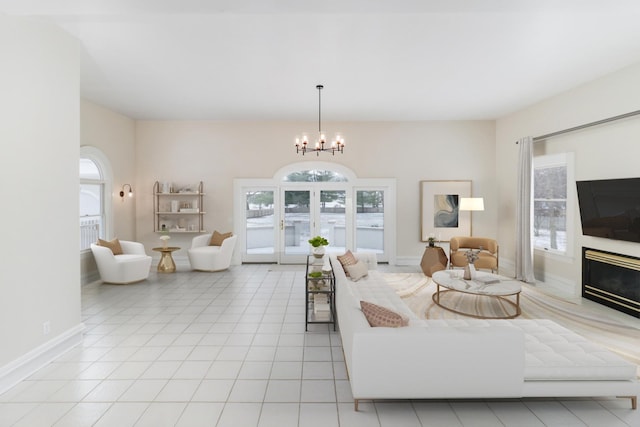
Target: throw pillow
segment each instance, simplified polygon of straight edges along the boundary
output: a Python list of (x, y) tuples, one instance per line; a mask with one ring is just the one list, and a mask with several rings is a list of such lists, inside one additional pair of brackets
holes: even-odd
[(368, 272), (367, 265), (363, 262), (359, 261), (352, 265), (348, 265), (344, 267), (347, 274), (352, 281), (357, 281), (362, 278), (368, 276)]
[(119, 240), (116, 238), (111, 241), (107, 241), (100, 239), (98, 239), (98, 245), (101, 246), (109, 248), (113, 253), (114, 255), (118, 255), (123, 254), (123, 251), (120, 244)]
[(221, 246), (223, 242), (226, 238), (230, 237), (234, 234), (232, 232), (224, 233), (219, 233), (218, 231), (214, 231), (210, 240), (209, 245), (210, 246)]
[(408, 326), (408, 318), (384, 307), (364, 301), (360, 301), (361, 309), (368, 321), (371, 327), (399, 327)]
[(350, 250), (347, 250), (345, 254), (337, 257), (342, 266), (345, 271), (346, 275), (349, 276), (349, 274), (345, 267), (349, 265), (352, 265), (357, 263), (358, 261), (356, 257), (354, 256)]

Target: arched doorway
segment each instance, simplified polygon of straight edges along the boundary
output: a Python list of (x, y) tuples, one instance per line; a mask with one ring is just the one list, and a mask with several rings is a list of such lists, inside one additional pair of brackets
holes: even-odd
[(242, 262), (304, 263), (309, 252), (308, 238), (321, 234), (330, 241), (327, 251), (343, 253), (346, 249), (377, 252), (379, 261), (395, 261), (395, 179), (360, 179), (348, 168), (342, 165), (326, 162), (301, 162), (285, 166), (268, 179), (234, 179), (235, 208), (234, 213), (235, 232), (239, 235), (238, 251)]

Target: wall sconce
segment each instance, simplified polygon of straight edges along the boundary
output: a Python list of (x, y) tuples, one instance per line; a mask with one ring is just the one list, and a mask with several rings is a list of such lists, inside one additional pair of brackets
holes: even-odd
[(119, 194), (121, 198), (122, 201), (124, 201), (125, 191), (124, 191), (127, 186), (129, 187), (128, 197), (133, 197), (133, 193), (132, 188), (130, 184), (124, 184)]

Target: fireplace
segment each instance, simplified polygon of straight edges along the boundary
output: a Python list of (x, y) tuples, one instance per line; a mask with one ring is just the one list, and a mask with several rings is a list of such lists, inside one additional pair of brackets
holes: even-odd
[(583, 247), (582, 297), (602, 304), (640, 319), (640, 258)]

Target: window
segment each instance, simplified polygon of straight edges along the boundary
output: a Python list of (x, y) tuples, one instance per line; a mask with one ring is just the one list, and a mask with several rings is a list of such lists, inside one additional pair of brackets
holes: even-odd
[(111, 187), (107, 178), (110, 176), (108, 164), (102, 153), (91, 147), (82, 147), (79, 162), (79, 176), (80, 182), (79, 189), (80, 251), (90, 249), (90, 244), (96, 242), (98, 238), (106, 239), (108, 235), (110, 206), (110, 198), (106, 198), (105, 194), (110, 194)]
[(553, 253), (568, 255), (572, 253), (571, 240), (571, 232), (573, 219), (572, 210), (573, 191), (569, 191), (570, 187), (569, 182), (573, 182), (573, 156), (569, 153), (547, 155), (534, 158), (533, 185), (534, 200), (533, 215), (533, 239), (535, 248)]

